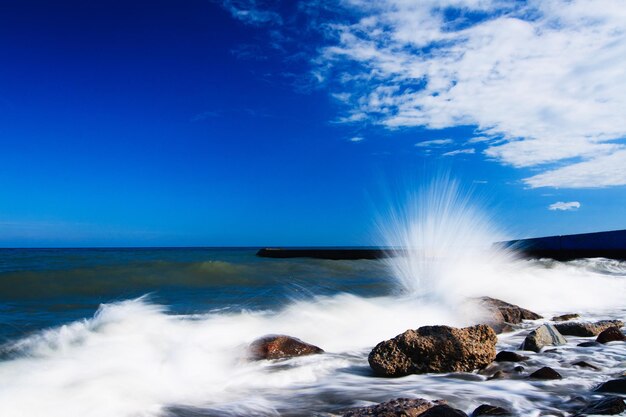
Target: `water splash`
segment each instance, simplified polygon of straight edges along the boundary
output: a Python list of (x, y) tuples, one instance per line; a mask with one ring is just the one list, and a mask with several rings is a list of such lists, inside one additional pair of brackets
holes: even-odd
[(464, 282), (492, 272), (499, 265), (510, 262), (512, 254), (492, 247), (492, 243), (502, 239), (503, 235), (493, 224), (490, 218), (472, 202), (471, 193), (463, 190), (458, 181), (445, 176), (435, 179), (416, 193), (408, 195), (402, 205), (393, 206), (380, 224), (380, 229), (387, 245), (397, 250), (396, 256), (388, 260), (388, 264), (402, 294), (419, 298), (423, 301), (454, 303), (461, 297), (469, 294), (463, 294)]

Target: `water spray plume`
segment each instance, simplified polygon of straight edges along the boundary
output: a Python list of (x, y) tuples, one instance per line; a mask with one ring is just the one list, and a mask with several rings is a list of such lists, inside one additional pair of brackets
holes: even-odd
[(511, 260), (511, 254), (493, 247), (491, 243), (502, 239), (502, 235), (484, 213), (471, 202), (471, 193), (462, 191), (458, 181), (445, 177), (441, 177), (434, 180), (414, 194), (409, 194), (401, 201), (401, 205), (393, 206), (381, 224), (380, 228), (387, 246), (394, 248), (396, 255), (387, 261), (401, 293), (427, 301), (442, 302), (456, 302), (460, 297), (470, 295), (463, 293), (464, 284), (476, 274), (483, 274), (502, 262)]

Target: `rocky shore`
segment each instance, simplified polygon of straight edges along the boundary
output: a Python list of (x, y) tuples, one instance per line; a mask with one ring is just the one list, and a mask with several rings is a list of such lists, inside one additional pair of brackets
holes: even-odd
[[(536, 367), (537, 357), (558, 355), (560, 347), (574, 344), (577, 348), (600, 349), (604, 346), (621, 346), (626, 357), (626, 336), (621, 329), (625, 323), (618, 320), (603, 320), (594, 322), (580, 321), (578, 314), (565, 314), (545, 321), (539, 314), (504, 301), (486, 297), (470, 300), (489, 313), (483, 323), (463, 328), (444, 326), (425, 326), (415, 329), (409, 329), (393, 338), (379, 342), (369, 353), (368, 360), (372, 378), (397, 378), (414, 374), (461, 374), (473, 375), (486, 381), (497, 379), (515, 381), (521, 380), (536, 381), (560, 380), (563, 376), (550, 366)], [(507, 409), (495, 404), (482, 404), (471, 411), (458, 409), (452, 402), (439, 398), (419, 398), (419, 392), (398, 392), (398, 397), (376, 404), (346, 409), (338, 413), (346, 417), (380, 416), (385, 417), (442, 417), (523, 415), (513, 407)], [(626, 372), (622, 369), (605, 370), (605, 380), (583, 395), (572, 396), (573, 400), (561, 404), (559, 413), (542, 413), (540, 409), (538, 415), (580, 416), (589, 415), (614, 415), (626, 412), (626, 404), (623, 398), (626, 393)], [(248, 358), (252, 360), (279, 360), (324, 353), (323, 349), (287, 335), (267, 335), (256, 340), (248, 347)], [(527, 329), (523, 341), (517, 349), (496, 351), (499, 334), (520, 330), (522, 322)], [(579, 361), (567, 365), (603, 373), (602, 367), (588, 361)], [(574, 338), (592, 338), (579, 344)]]

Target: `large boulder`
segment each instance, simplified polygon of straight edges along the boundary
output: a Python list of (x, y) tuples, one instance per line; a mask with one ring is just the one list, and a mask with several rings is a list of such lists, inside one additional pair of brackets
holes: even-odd
[(249, 357), (254, 360), (273, 359), (282, 359), (300, 356), (323, 353), (324, 351), (318, 347), (304, 342), (296, 338), (283, 335), (267, 335), (252, 342), (248, 349)]
[(435, 406), (445, 404), (445, 401), (439, 400), (431, 401), (419, 398), (415, 399), (399, 398), (371, 406), (356, 408), (348, 411), (342, 417), (416, 417)]
[(368, 361), (375, 373), (382, 376), (393, 377), (422, 373), (469, 372), (486, 366), (493, 361), (496, 355), (495, 346), (497, 341), (497, 337), (493, 329), (486, 325), (478, 325), (459, 329), (447, 326), (425, 326), (415, 330), (408, 330), (392, 339), (379, 343), (369, 354)]
[(621, 332), (619, 328), (615, 327), (609, 327), (598, 335), (596, 342), (604, 344), (609, 342), (616, 341), (626, 341), (626, 336)]
[(520, 349), (538, 352), (545, 346), (553, 346), (562, 345), (567, 343), (566, 339), (557, 331), (555, 327), (549, 324), (544, 324), (539, 327), (528, 334), (522, 344)]
[(593, 323), (591, 322), (568, 322), (556, 324), (555, 327), (561, 334), (582, 337), (586, 337), (597, 336), (603, 331), (611, 327), (621, 328), (624, 323), (618, 320), (604, 320)]
[(508, 303), (501, 300), (489, 297), (481, 297), (476, 299), (480, 305), (488, 312), (488, 317), (485, 323), (493, 328), (498, 333), (509, 330), (510, 328), (509, 324), (518, 324), (525, 320), (535, 320), (543, 318), (536, 313), (513, 304)]

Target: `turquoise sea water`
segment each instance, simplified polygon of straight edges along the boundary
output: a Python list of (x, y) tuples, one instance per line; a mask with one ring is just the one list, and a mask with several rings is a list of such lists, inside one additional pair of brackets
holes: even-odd
[(256, 257), (257, 248), (141, 248), (137, 249), (0, 249), (0, 341), (25, 336), (32, 332), (91, 316), (102, 303), (109, 303), (148, 295), (152, 302), (168, 306), (171, 313), (190, 314), (222, 309), (235, 311), (245, 309), (254, 310), (277, 308), (294, 299), (301, 299), (316, 295), (331, 295), (340, 292), (348, 292), (359, 295), (380, 295), (389, 291), (388, 272), (381, 261), (334, 261), (303, 259), (276, 260)]

